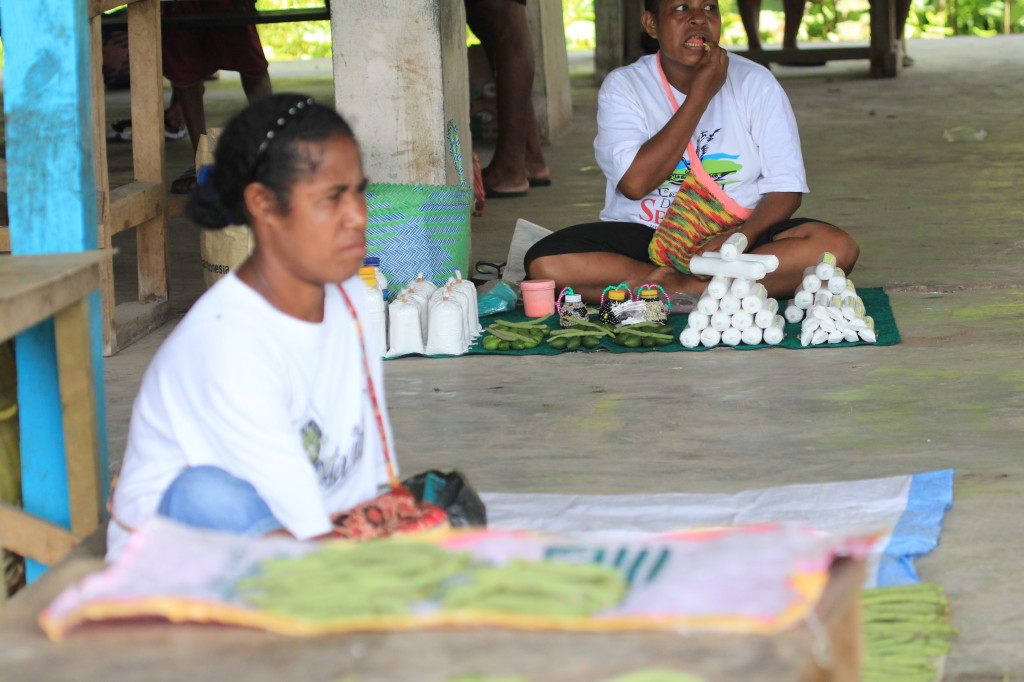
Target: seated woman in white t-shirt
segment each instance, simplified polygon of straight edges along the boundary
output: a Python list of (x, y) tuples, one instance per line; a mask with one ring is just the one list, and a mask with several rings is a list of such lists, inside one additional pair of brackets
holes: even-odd
[(214, 166), (204, 168), (186, 211), (195, 222), (207, 228), (246, 223), (254, 230), (255, 250), (244, 264), (221, 279), (200, 298), (160, 348), (146, 372), (132, 412), (127, 449), (113, 496), (107, 558), (116, 558), (130, 538), (131, 531), (150, 516), (160, 514), (192, 526), (256, 535), (279, 531), (303, 540), (330, 534), (335, 516), (378, 495), (379, 487), (388, 482), (390, 429), (386, 416), (380, 358), (367, 350), (379, 347), (372, 325), (358, 323), (367, 316), (367, 290), (356, 275), (365, 255), (366, 184), (357, 143), (348, 125), (334, 110), (300, 95), (280, 94), (255, 101), (227, 125), (218, 142)]
[(600, 221), (559, 230), (534, 245), (526, 255), (526, 269), (531, 279), (555, 279), (557, 289), (568, 285), (592, 302), (598, 300), (604, 287), (624, 282), (661, 284), (666, 291), (701, 293), (710, 278), (689, 274), (689, 259), (706, 251), (716, 251), (736, 230), (747, 237), (750, 252), (776, 255), (781, 266), (762, 280), (770, 297), (791, 297), (806, 267), (815, 263), (825, 250), (834, 254), (843, 270), (852, 270), (860, 251), (851, 236), (827, 222), (793, 217), (807, 188), (795, 119), (784, 91), (767, 69), (718, 47), (722, 22), (717, 4), (710, 0), (646, 0), (642, 23), (648, 34), (659, 42), (660, 52), (613, 71), (606, 78), (599, 93), (596, 158), (607, 179), (605, 205)]

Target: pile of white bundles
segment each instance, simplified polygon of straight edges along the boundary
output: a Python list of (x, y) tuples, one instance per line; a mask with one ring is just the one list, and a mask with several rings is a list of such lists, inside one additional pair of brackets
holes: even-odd
[(867, 315), (862, 299), (858, 296), (854, 284), (836, 264), (836, 257), (827, 251), (820, 256), (818, 264), (807, 268), (802, 281), (785, 310), (786, 319), (790, 322), (801, 322), (800, 340), (803, 346), (832, 343), (864, 341), (870, 343), (877, 342), (873, 319)]
[(725, 241), (719, 252), (709, 252), (691, 259), (690, 268), (694, 274), (713, 275), (693, 312), (689, 314), (686, 328), (680, 334), (680, 342), (684, 347), (693, 348), (702, 345), (709, 347), (720, 344), (735, 345), (780, 344), (784, 337), (784, 318), (778, 314), (779, 305), (776, 299), (768, 297), (766, 289), (758, 280), (778, 268), (778, 259), (772, 255), (743, 253), (747, 243), (746, 237), (738, 232)]
[(475, 338), (482, 332), (477, 311), (476, 289), (473, 283), (461, 277), (461, 272), (456, 270), (454, 275), (444, 284), (439, 287), (423, 277), (422, 273), (403, 287), (389, 305), (389, 345), (386, 357), (395, 357), (412, 353), (432, 355), (460, 355), (467, 351)]

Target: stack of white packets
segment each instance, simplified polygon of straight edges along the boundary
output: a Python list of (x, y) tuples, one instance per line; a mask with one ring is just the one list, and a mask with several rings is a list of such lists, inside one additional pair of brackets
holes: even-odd
[(432, 355), (458, 355), (466, 352), (474, 340), (483, 330), (479, 322), (475, 284), (462, 278), (460, 271), (456, 270), (455, 275), (439, 288), (421, 275), (404, 286), (389, 306), (389, 347), (386, 357), (395, 357), (412, 353)]
[(862, 341), (874, 344), (877, 339), (873, 319), (866, 314), (865, 307), (853, 283), (837, 265), (835, 255), (825, 251), (820, 257), (818, 264), (807, 268), (802, 281), (785, 310), (785, 318), (792, 323), (801, 322), (800, 340), (803, 346), (833, 343)]
[(747, 245), (746, 236), (736, 233), (726, 240), (719, 252), (711, 252), (691, 259), (690, 270), (695, 274), (713, 275), (693, 312), (689, 314), (686, 328), (680, 334), (680, 342), (684, 347), (693, 348), (702, 345), (709, 347), (722, 343), (730, 346), (766, 344), (775, 345), (783, 341), (785, 320), (778, 312), (779, 306), (777, 300), (768, 296), (765, 287), (758, 281), (779, 267), (778, 259), (774, 255), (742, 253)]

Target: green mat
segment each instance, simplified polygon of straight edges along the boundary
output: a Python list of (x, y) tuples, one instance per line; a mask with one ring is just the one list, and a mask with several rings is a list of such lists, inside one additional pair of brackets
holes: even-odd
[[(480, 336), (467, 353), (474, 354), (527, 355), (555, 355), (568, 352), (592, 352), (603, 350), (617, 353), (640, 352), (705, 351), (721, 347), (742, 350), (752, 350), (777, 347), (805, 350), (827, 348), (837, 348), (864, 345), (889, 346), (900, 342), (900, 336), (887, 295), (882, 288), (857, 289), (868, 313), (874, 320), (877, 339), (875, 345), (864, 342), (846, 342), (803, 347), (799, 341), (800, 323), (787, 324), (784, 329), (785, 337), (782, 343), (775, 346), (765, 344), (728, 346), (723, 344), (712, 347), (699, 346), (694, 348), (686, 348), (678, 342), (679, 333), (686, 327), (688, 314), (669, 315), (669, 323), (675, 330), (675, 341), (665, 346), (652, 348), (629, 348), (612, 343), (608, 338), (602, 339), (601, 344), (593, 349), (578, 349), (571, 351), (551, 349), (545, 342), (535, 348), (518, 351), (492, 351), (483, 349), (480, 344), (485, 335)], [(498, 319), (514, 322), (528, 319), (520, 307), (514, 311), (481, 318), (481, 323), (485, 328)], [(558, 319), (553, 316), (546, 321), (551, 328), (558, 328)], [(779, 315), (785, 310), (786, 302), (780, 301)]]

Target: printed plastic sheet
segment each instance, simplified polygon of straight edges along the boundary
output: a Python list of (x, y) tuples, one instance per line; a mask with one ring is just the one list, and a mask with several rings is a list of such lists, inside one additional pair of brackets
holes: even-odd
[(258, 609), (245, 601), (239, 582), (260, 572), (260, 561), (281, 557), (297, 557), (322, 549), (324, 544), (272, 537), (256, 539), (193, 529), (156, 517), (139, 528), (118, 561), (63, 591), (40, 615), (40, 626), (51, 639), (59, 640), (84, 621), (160, 616), (174, 622), (210, 622), (259, 628), (291, 636), (362, 630), (394, 630), (430, 627), (490, 626), (587, 631), (704, 629), (730, 632), (775, 633), (800, 622), (816, 603), (828, 579), (829, 567), (836, 556), (865, 557), (878, 535), (836, 536), (801, 526), (776, 524), (692, 530), (656, 535), (606, 533), (577, 535), (495, 530), (449, 530), (417, 536), (396, 537), (380, 542), (429, 542), (452, 552), (468, 552), (472, 567), (505, 565), (514, 560), (610, 565), (624, 577), (626, 588), (616, 605), (584, 616), (523, 613), (443, 607), (444, 589), (472, 576), (457, 576), (438, 592), (411, 603), (402, 615), (344, 617), (310, 620)]
[(557, 533), (617, 532), (656, 533), (684, 527), (762, 523), (798, 523), (838, 534), (849, 534), (865, 528), (884, 529), (884, 537), (869, 557), (865, 588), (918, 583), (912, 560), (930, 552), (938, 545), (944, 515), (952, 503), (954, 469), (865, 480), (782, 486), (730, 494), (698, 494), (676, 493), (632, 495), (595, 495), (482, 493), (491, 527), (529, 529)]

